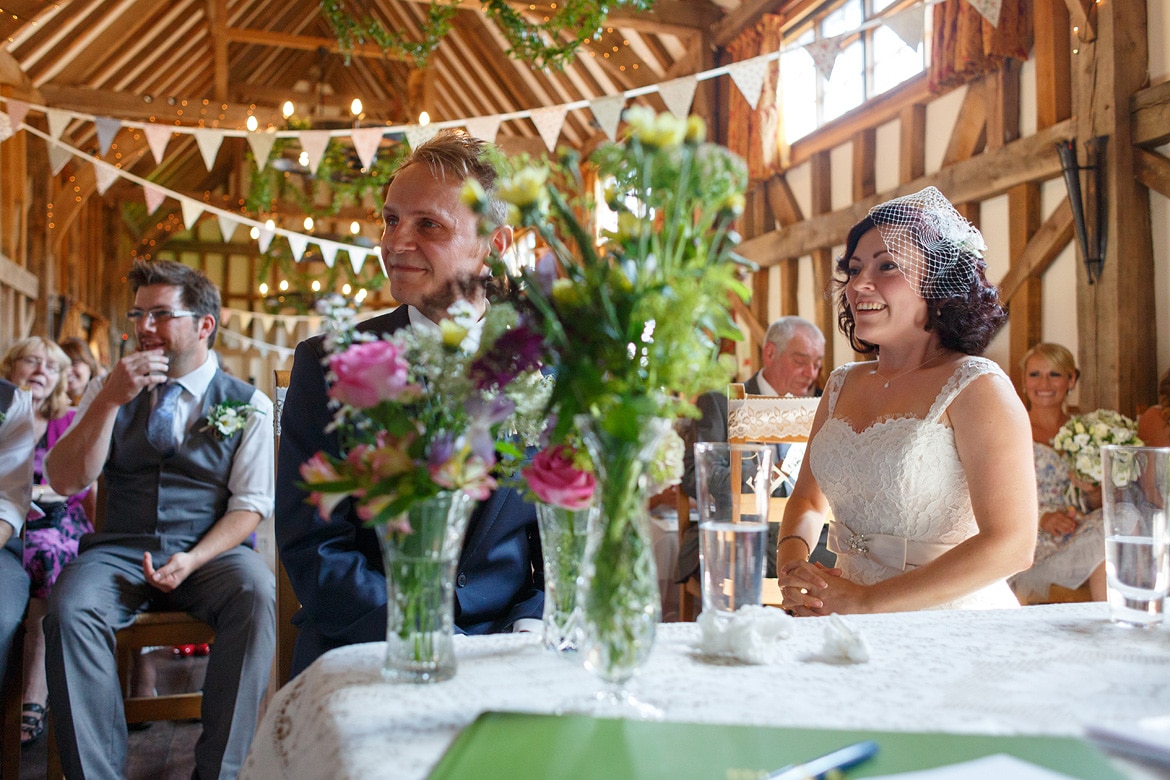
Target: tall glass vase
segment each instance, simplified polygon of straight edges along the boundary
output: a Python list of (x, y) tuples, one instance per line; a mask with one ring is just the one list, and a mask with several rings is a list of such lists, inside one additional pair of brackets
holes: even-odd
[(409, 532), (399, 530), (397, 522), (378, 526), (387, 586), (387, 644), (383, 675), (388, 681), (408, 683), (433, 683), (454, 677), (456, 667), (452, 637), (454, 624), (454, 579), (464, 536), (475, 502), (463, 491), (441, 493), (413, 505), (403, 517), (409, 524)]
[(536, 509), (541, 539), (545, 584), (545, 599), (543, 617), (543, 640), (546, 647), (557, 652), (571, 652), (578, 649), (579, 638), (577, 602), (577, 582), (586, 548), (589, 509), (575, 510), (537, 502)]
[(575, 419), (595, 467), (599, 487), (590, 522), (578, 597), (585, 666), (608, 685), (595, 696), (598, 706), (591, 708), (596, 714), (644, 718), (662, 717), (660, 710), (633, 697), (624, 686), (650, 654), (661, 613), (660, 598), (650, 532), (645, 470), (670, 422), (654, 418), (644, 420), (633, 436), (626, 437), (606, 429), (604, 422), (585, 415)]

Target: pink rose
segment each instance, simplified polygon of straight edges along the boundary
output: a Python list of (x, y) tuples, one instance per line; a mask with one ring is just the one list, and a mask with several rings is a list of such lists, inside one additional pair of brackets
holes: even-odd
[(593, 473), (575, 468), (573, 464), (573, 450), (565, 444), (541, 451), (534, 459), (532, 464), (520, 471), (533, 493), (543, 502), (571, 510), (579, 510), (589, 507), (597, 482)]
[(332, 356), (330, 360), (330, 367), (337, 378), (328, 393), (331, 397), (354, 408), (368, 409), (383, 401), (413, 401), (419, 394), (419, 387), (408, 382), (410, 365), (406, 362), (404, 350), (391, 341), (379, 340), (354, 344), (342, 353)]

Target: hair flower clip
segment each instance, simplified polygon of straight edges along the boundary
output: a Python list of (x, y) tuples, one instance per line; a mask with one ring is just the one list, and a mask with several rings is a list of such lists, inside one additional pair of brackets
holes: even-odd
[(211, 430), (217, 439), (224, 440), (244, 429), (251, 414), (258, 411), (253, 405), (230, 400), (216, 405), (209, 410), (206, 425), (200, 429), (200, 433)]

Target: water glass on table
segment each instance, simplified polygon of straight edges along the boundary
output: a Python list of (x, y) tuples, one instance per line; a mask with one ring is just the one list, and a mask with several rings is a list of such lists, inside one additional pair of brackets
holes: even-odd
[(769, 500), (774, 447), (762, 444), (720, 443), (695, 443), (696, 488), (699, 517), (701, 586), (703, 611), (712, 610), (722, 616), (729, 616), (742, 606), (760, 604), (767, 541)]
[(1163, 622), (1166, 593), (1170, 587), (1170, 528), (1167, 514), (1170, 502), (1170, 448), (1106, 445), (1101, 448), (1103, 471), (1102, 491), (1105, 532), (1107, 585), (1111, 619), (1121, 625), (1147, 627)]

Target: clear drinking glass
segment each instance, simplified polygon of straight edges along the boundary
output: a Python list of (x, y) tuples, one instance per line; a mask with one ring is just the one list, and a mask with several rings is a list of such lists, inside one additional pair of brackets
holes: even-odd
[(703, 610), (714, 610), (719, 616), (729, 617), (742, 606), (760, 605), (767, 541), (769, 500), (774, 448), (766, 444), (701, 442), (695, 444), (696, 488), (699, 514), (701, 579)]
[(1107, 445), (1102, 447), (1103, 479), (1102, 490), (1106, 553), (1107, 588), (1111, 619), (1119, 624), (1138, 627), (1148, 627), (1162, 622), (1167, 592), (1170, 587), (1170, 531), (1167, 520), (1167, 511), (1170, 500), (1170, 448)]

